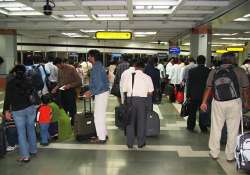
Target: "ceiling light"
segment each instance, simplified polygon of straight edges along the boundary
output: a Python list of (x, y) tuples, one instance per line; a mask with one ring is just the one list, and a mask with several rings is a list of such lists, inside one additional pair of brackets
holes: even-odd
[(152, 9), (153, 7), (151, 4), (150, 6), (146, 6), (147, 9)]
[(0, 2), (0, 6), (1, 8), (10, 7), (25, 7), (27, 6), (23, 4), (18, 2)]
[(147, 9), (136, 9), (132, 12), (135, 14), (171, 14), (172, 12), (172, 10), (168, 9), (163, 10), (157, 9), (149, 9), (151, 10)]
[(158, 32), (134, 32), (135, 35), (154, 35)]
[(64, 32), (60, 34), (65, 35), (69, 37), (90, 37), (87, 35), (82, 35), (78, 33), (68, 33)]
[(99, 17), (95, 19), (98, 20), (107, 20), (105, 21), (112, 20), (129, 20), (129, 18), (127, 17)]
[(181, 45), (186, 46), (190, 46), (190, 43), (184, 43)]
[(144, 5), (151, 5), (162, 6), (166, 5), (164, 6), (175, 6), (179, 4), (182, 0), (169, 1), (167, 0), (133, 0), (133, 5), (139, 6)]
[(243, 33), (250, 34), (250, 31), (248, 31), (246, 32)]
[(144, 9), (144, 6), (135, 6), (135, 9)]
[(236, 18), (238, 19), (234, 19), (234, 21), (250, 21), (250, 19), (244, 18)]
[(15, 0), (0, 0), (0, 2), (13, 2), (17, 0)]
[(112, 14), (113, 17), (126, 17), (128, 15), (126, 14)]
[(90, 18), (86, 17), (81, 18), (77, 17), (79, 18), (74, 17), (72, 18), (61, 18), (62, 20), (67, 21), (83, 21), (92, 20)]
[(111, 17), (111, 14), (97, 14), (98, 17)]
[(237, 33), (231, 33), (233, 34), (227, 33), (216, 33), (212, 35), (219, 36), (233, 36), (239, 34)]
[(86, 33), (94, 33), (98, 31), (105, 31), (103, 30), (85, 30), (81, 29), (80, 31)]
[(247, 18), (250, 17), (250, 14), (248, 14), (243, 17)]
[(77, 17), (87, 17), (89, 15), (85, 15), (82, 14), (78, 15), (74, 15)]
[(210, 46), (217, 47), (223, 46), (224, 45), (218, 44), (213, 44)]
[(169, 6), (153, 6), (153, 9), (169, 9), (171, 7)]
[(137, 37), (146, 37), (146, 35), (140, 34), (137, 34), (133, 36)]
[(245, 41), (250, 40), (250, 38), (241, 38), (243, 37), (235, 38), (229, 38), (225, 37), (220, 39), (227, 40), (244, 40)]
[(245, 44), (239, 43), (230, 43), (232, 42), (228, 43), (220, 42), (219, 43), (215, 42), (215, 43), (212, 44), (216, 44), (224, 45), (237, 46), (243, 46)]
[(8, 15), (8, 12), (4, 10), (0, 9), (0, 13), (5, 14), (3, 15)]
[(37, 16), (44, 15), (42, 13), (35, 11), (17, 11), (13, 12), (9, 12), (8, 15), (11, 16)]
[(65, 17), (70, 18), (74, 17), (74, 15), (62, 15)]

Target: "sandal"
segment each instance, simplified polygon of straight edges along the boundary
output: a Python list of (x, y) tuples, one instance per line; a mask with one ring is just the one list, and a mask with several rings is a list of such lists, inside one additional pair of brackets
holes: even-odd
[(17, 161), (19, 162), (28, 163), (30, 160), (30, 158), (18, 158)]

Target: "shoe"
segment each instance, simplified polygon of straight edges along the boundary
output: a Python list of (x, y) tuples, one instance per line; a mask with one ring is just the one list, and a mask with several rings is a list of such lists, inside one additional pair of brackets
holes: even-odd
[(30, 153), (31, 158), (32, 157), (36, 157), (37, 155), (37, 153)]
[(108, 141), (104, 140), (99, 140), (97, 137), (96, 139), (93, 139), (89, 142), (93, 143), (98, 144), (104, 144)]
[(186, 128), (187, 130), (194, 133), (195, 132), (194, 129), (188, 128)]
[(13, 146), (8, 146), (6, 149), (7, 152), (10, 152), (16, 150), (17, 146), (15, 145)]
[(127, 146), (129, 149), (133, 149), (133, 146), (132, 145), (128, 145)]
[(219, 158), (217, 157), (213, 157), (210, 152), (209, 155), (213, 160), (217, 160)]
[(138, 145), (138, 148), (142, 148), (146, 146), (146, 143), (145, 143), (141, 145)]
[(207, 129), (201, 129), (201, 132), (205, 134), (209, 132), (208, 131)]
[(22, 163), (26, 163), (30, 162), (30, 158), (18, 158), (17, 161)]
[(41, 146), (48, 146), (50, 144), (46, 143), (40, 143)]
[(106, 141), (110, 139), (108, 138), (110, 137), (106, 136)]

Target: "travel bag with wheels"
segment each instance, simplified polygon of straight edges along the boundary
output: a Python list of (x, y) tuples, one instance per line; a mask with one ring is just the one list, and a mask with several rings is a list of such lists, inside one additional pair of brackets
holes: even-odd
[(154, 111), (150, 111), (150, 113), (149, 111), (147, 115), (146, 130), (146, 136), (149, 137), (158, 136), (160, 133), (160, 120), (158, 114)]
[(6, 142), (5, 133), (4, 129), (3, 124), (0, 123), (0, 159), (2, 156), (3, 158), (6, 153)]
[[(92, 137), (96, 137), (96, 131), (94, 121), (94, 116), (92, 111), (91, 110), (91, 98), (89, 98), (83, 97), (84, 107), (84, 111), (81, 113), (77, 113), (75, 117), (74, 126), (74, 134), (77, 141), (81, 141), (85, 139), (88, 139)], [(86, 106), (87, 105), (88, 102), (88, 111)]]
[(124, 116), (125, 110), (126, 110), (124, 105), (122, 104), (119, 106), (115, 107), (115, 126), (116, 126), (121, 129), (124, 129), (125, 125)]
[(235, 152), (236, 166), (237, 170), (241, 169), (246, 171), (249, 172), (250, 172), (250, 132), (248, 132), (244, 133), (243, 128), (243, 117), (241, 117), (241, 133), (237, 138), (237, 143)]

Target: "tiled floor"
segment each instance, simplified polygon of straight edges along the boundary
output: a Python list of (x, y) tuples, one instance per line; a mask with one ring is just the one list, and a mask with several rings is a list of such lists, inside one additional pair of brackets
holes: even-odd
[[(175, 107), (164, 99), (162, 103), (155, 108), (155, 111), (160, 111), (161, 121), (161, 133), (159, 137), (151, 138), (147, 138), (147, 146), (143, 149), (135, 148), (131, 150), (127, 149), (124, 135), (122, 131), (114, 127), (114, 107), (117, 105), (115, 97), (110, 97), (107, 113), (107, 123), (109, 130), (109, 142), (105, 145), (97, 145), (86, 142), (78, 143), (74, 141), (73, 137), (63, 143), (54, 143), (46, 148), (40, 148), (37, 156), (33, 158), (31, 162), (27, 164), (18, 164), (15, 160), (18, 155), (17, 152), (9, 153), (4, 159), (0, 159), (0, 175), (7, 175), (21, 174), (30, 175), (66, 175), (70, 174), (79, 175), (89, 175), (93, 174), (98, 175), (159, 175), (163, 174), (174, 175), (203, 175), (207, 174), (212, 175), (237, 174), (234, 163), (226, 163), (223, 153), (218, 161), (211, 160), (208, 155), (208, 148), (207, 144), (209, 135), (200, 133), (198, 129), (195, 133), (188, 132), (185, 128), (186, 124), (184, 119), (180, 118), (177, 111), (178, 105)], [(0, 110), (3, 105), (2, 103), (4, 95), (0, 92)], [(78, 111), (82, 111), (82, 102), (78, 101)]]

